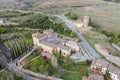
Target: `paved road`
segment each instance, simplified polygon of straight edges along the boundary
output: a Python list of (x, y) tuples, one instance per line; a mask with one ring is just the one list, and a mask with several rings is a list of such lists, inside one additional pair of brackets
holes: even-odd
[(75, 33), (77, 34), (77, 35), (80, 39), (83, 44), (91, 55), (92, 56), (96, 58), (99, 58), (100, 57), (95, 51), (84, 38), (81, 34), (76, 31), (72, 23), (73, 22), (68, 21), (65, 17), (58, 15), (53, 15), (64, 21), (67, 26)]

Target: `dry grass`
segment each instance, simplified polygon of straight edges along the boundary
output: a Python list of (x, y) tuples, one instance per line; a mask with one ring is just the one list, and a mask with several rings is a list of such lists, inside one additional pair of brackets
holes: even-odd
[[(44, 2), (43, 1), (42, 6), (52, 6), (60, 4), (65, 5), (67, 5), (76, 6), (74, 5), (79, 6), (83, 6), (91, 4), (95, 4), (100, 3), (103, 1), (101, 0), (97, 1), (99, 0), (85, 0), (87, 1), (81, 0), (60, 0), (58, 1), (50, 1)], [(87, 2), (87, 3), (86, 4), (86, 2)]]
[(114, 48), (112, 47), (111, 43), (110, 43), (108, 38), (104, 35), (100, 33), (91, 31), (90, 31), (85, 34), (84, 35), (84, 36), (89, 43), (95, 48), (96, 43), (97, 44), (101, 44), (99, 45), (103, 47), (101, 48), (105, 48), (103, 49), (105, 50), (109, 53), (112, 53), (120, 57), (119, 51), (118, 51)]
[(37, 3), (39, 4), (43, 4), (33, 8), (33, 10), (38, 11), (40, 10), (42, 12), (48, 14), (46, 13), (51, 14), (62, 14), (72, 11), (78, 12), (78, 13), (80, 17), (80, 19), (83, 19), (84, 14), (85, 15), (89, 15), (92, 19), (92, 20), (95, 24), (96, 25), (97, 25), (103, 29), (111, 32), (120, 33), (120, 17), (119, 19), (120, 15), (120, 4), (113, 3), (109, 2), (107, 2), (100, 0), (85, 0), (87, 1), (81, 0), (60, 0), (56, 1), (48, 1), (41, 3)]
[(96, 8), (95, 8), (91, 6), (88, 6), (84, 8), (88, 11), (90, 11), (88, 10), (95, 12), (97, 14), (107, 15), (111, 15), (112, 13), (108, 11), (103, 10)]

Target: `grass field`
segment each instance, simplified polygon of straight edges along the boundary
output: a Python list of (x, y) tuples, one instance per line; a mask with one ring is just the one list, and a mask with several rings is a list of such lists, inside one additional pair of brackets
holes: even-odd
[(12, 72), (8, 71), (10, 70), (5, 69), (4, 71), (0, 72), (0, 80), (25, 80), (23, 78), (19, 77)]
[(100, 0), (89, 0), (85, 1), (81, 0), (72, 0), (68, 2), (68, 0), (59, 0), (61, 1), (53, 2), (50, 3), (50, 1), (48, 2), (41, 3), (45, 5), (40, 5), (39, 7), (35, 8), (32, 9), (36, 11), (40, 9), (41, 9), (42, 12), (50, 14), (49, 13), (57, 14), (55, 13), (59, 14), (66, 13), (73, 10), (74, 11), (78, 12), (78, 13), (80, 17), (80, 19), (82, 19), (84, 15), (89, 15), (91, 17), (92, 23), (96, 26), (98, 26), (102, 28), (103, 29), (108, 30), (106, 31), (111, 31), (116, 33), (120, 33), (120, 26), (119, 28), (120, 22), (120, 8), (119, 10), (120, 4), (115, 3), (111, 2), (107, 2)]
[[(36, 1), (28, 0), (20, 0), (22, 1), (17, 0), (19, 4), (20, 1), (20, 3), (28, 6), (28, 10), (33, 11), (39, 11), (44, 13), (45, 14), (65, 14), (71, 11), (75, 11), (78, 12), (80, 19), (83, 19), (84, 14), (85, 15), (89, 15), (91, 17), (91, 21), (94, 26), (99, 26), (100, 28), (111, 32), (120, 33), (120, 17), (119, 19), (120, 15), (120, 4), (118, 3), (109, 2), (101, 0), (85, 0), (87, 1), (81, 0), (59, 0), (55, 1), (51, 0), (34, 0)], [(18, 22), (20, 21), (24, 21), (28, 19), (32, 19), (35, 15), (28, 15), (26, 16), (22, 16), (15, 18), (11, 18), (10, 20)], [(12, 2), (16, 1), (14, 0), (10, 1)], [(25, 8), (22, 9), (24, 10), (27, 8), (23, 9)], [(8, 0), (9, 3), (10, 0)], [(2, 2), (5, 3), (5, 1)]]
[(84, 15), (89, 15), (91, 18), (91, 23), (95, 26), (100, 27), (100, 28), (105, 30), (109, 32), (120, 33), (120, 25), (119, 27), (120, 23), (120, 17), (119, 19), (120, 15), (120, 9), (119, 11), (120, 4), (114, 3), (106, 3), (102, 4), (98, 4), (94, 5), (81, 8), (74, 9), (76, 10), (74, 11), (78, 11), (80, 18), (80, 20), (81, 18), (82, 20)]
[[(83, 62), (84, 63), (77, 63), (75, 64), (73, 63), (69, 65), (63, 67), (65, 68), (62, 68), (66, 70), (64, 74), (64, 80), (81, 80), (83, 76), (88, 76), (88, 71), (89, 65), (87, 65), (87, 64)], [(28, 64), (27, 64), (25, 68), (31, 70), (35, 72), (38, 72), (43, 74), (47, 73), (52, 76), (59, 77), (60, 76), (58, 71), (52, 67), (49, 67), (51, 66), (47, 64), (45, 60), (40, 57), (41, 58), (36, 59)]]
[(47, 76), (47, 74), (51, 76), (59, 77), (59, 74), (56, 68), (55, 70), (51, 65), (49, 61), (51, 60), (47, 61), (49, 60), (45, 59), (41, 56), (40, 57), (35, 59), (32, 61), (28, 63), (27, 62), (34, 58), (38, 56), (39, 55), (35, 56), (36, 52), (34, 53), (25, 59), (26, 65), (25, 64), (24, 68), (38, 73), (46, 74)]
[(94, 49), (96, 44), (97, 44), (101, 45), (104, 50), (107, 50), (108, 53), (111, 53), (115, 55), (120, 57), (120, 52), (116, 50), (116, 49), (112, 47), (111, 43), (109, 41), (109, 37), (108, 39), (105, 35), (98, 32), (89, 31), (88, 33), (84, 34), (85, 39), (93, 46)]
[[(39, 56), (35, 54), (39, 52), (36, 52), (34, 53), (25, 59), (26, 65), (23, 67), (26, 69), (32, 70), (32, 71), (44, 74), (47, 74), (51, 76), (60, 77), (60, 73), (57, 69), (53, 68), (53, 67), (50, 62), (50, 60), (46, 59), (44, 59), (41, 55), (39, 58), (35, 59), (32, 61), (28, 63), (26, 63), (35, 57)], [(83, 76), (88, 76), (88, 68), (91, 66), (86, 63), (87, 62), (74, 63), (68, 60), (64, 62), (62, 63), (61, 64), (59, 60), (58, 62), (59, 66), (63, 69), (64, 69), (65, 72), (61, 74), (65, 75), (63, 77), (64, 80), (81, 80)]]
[[(83, 62), (79, 63), (75, 63), (77, 64), (73, 63), (64, 67), (64, 69), (69, 70), (65, 72), (64, 76), (64, 80), (82, 80), (83, 75), (84, 76), (88, 76), (88, 70), (89, 66), (90, 65), (86, 64), (86, 62)], [(73, 72), (72, 73), (72, 71), (73, 71)]]
[(48, 2), (44, 2), (44, 4), (46, 3), (46, 5), (44, 5), (42, 7), (42, 5), (38, 7), (33, 9), (35, 11), (39, 11), (39, 9), (41, 9), (40, 11), (47, 14), (65, 14), (69, 12), (73, 11), (77, 12), (78, 15), (81, 20), (83, 20), (83, 16), (88, 15), (91, 17), (91, 22), (93, 25), (91, 26), (95, 26), (100, 27), (100, 28), (109, 32), (120, 33), (120, 17), (119, 19), (120, 15), (120, 8), (119, 10), (120, 5), (119, 3), (107, 2), (100, 0), (89, 0), (85, 1), (81, 0), (76, 0), (66, 3), (68, 1), (63, 0), (62, 1), (54, 2), (48, 3)]
[(28, 13), (22, 13), (17, 11), (13, 11), (3, 10), (5, 11), (0, 11), (0, 18), (6, 18), (7, 22), (15, 22), (20, 23), (34, 18), (38, 16), (38, 14)]

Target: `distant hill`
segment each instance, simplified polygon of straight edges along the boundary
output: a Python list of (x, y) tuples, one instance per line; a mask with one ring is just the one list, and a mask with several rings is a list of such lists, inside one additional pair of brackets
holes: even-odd
[(116, 2), (116, 3), (120, 2), (120, 0), (104, 0), (107, 1)]
[[(15, 9), (30, 10), (39, 10), (44, 7), (51, 7), (51, 5), (53, 9), (53, 6), (82, 6), (91, 5), (92, 4), (101, 2), (103, 0), (97, 0), (91, 1), (93, 0), (87, 0), (87, 2), (85, 5), (84, 0), (0, 0), (0, 9)], [(81, 4), (82, 2), (83, 4), (84, 5)]]
[(84, 15), (89, 15), (91, 17), (92, 23), (95, 27), (96, 26), (102, 27), (101, 28), (111, 32), (120, 33), (120, 3), (109, 2), (112, 1), (120, 1), (120, 0), (111, 0), (107, 1), (103, 0), (0, 0), (0, 9), (18, 9), (32, 11), (36, 11), (43, 12), (45, 14), (65, 14), (71, 11), (75, 11), (79, 14), (79, 18), (82, 19)]
[(0, 0), (0, 9), (26, 9), (24, 10), (28, 9), (28, 5), (22, 3), (15, 0)]

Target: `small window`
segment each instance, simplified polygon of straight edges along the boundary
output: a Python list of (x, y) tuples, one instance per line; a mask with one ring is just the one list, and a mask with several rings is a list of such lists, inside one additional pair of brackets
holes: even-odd
[(45, 53), (48, 53), (48, 51), (45, 51)]
[(43, 48), (41, 48), (41, 51), (43, 51)]

